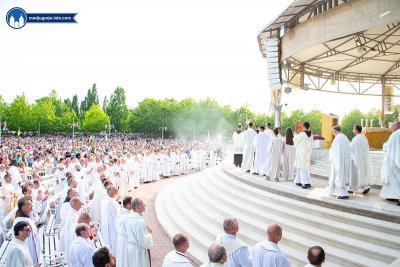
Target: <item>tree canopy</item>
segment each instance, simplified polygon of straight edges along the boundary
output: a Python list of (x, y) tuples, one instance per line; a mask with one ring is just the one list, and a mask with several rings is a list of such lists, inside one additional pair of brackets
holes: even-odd
[[(100, 108), (96, 85), (94, 83), (81, 103), (80, 103), (77, 95), (63, 100), (57, 94), (57, 90), (52, 90), (49, 95), (38, 99), (32, 105), (28, 102), (25, 95), (16, 96), (12, 103), (7, 104), (0, 95), (0, 112), (2, 116), (2, 121), (7, 121), (7, 128), (12, 131), (31, 132), (37, 132), (40, 124), (40, 133), (63, 132), (72, 132), (72, 122), (79, 123), (82, 127), (77, 128), (78, 131), (96, 132), (100, 131), (150, 133), (180, 138), (203, 139), (210, 137), (224, 136), (229, 137), (240, 122), (244, 127), (247, 121), (251, 121), (255, 124), (262, 125), (268, 122), (274, 123), (274, 114), (258, 114), (243, 106), (233, 110), (230, 106), (220, 104), (213, 99), (196, 100), (189, 98), (179, 101), (170, 98), (162, 99), (145, 98), (133, 109), (129, 109), (126, 100), (125, 89), (118, 86), (109, 97), (105, 97)], [(284, 136), (287, 127), (294, 128), (296, 121), (310, 121), (312, 132), (320, 134), (321, 128), (322, 112), (318, 110), (307, 112), (300, 110), (295, 110), (290, 114), (282, 113), (282, 132)], [(363, 113), (355, 109), (341, 119), (341, 126), (344, 132), (349, 138), (353, 137), (352, 130), (355, 124), (359, 124), (362, 119), (373, 119), (374, 126), (379, 126), (379, 111), (374, 109), (367, 113)], [(385, 115), (385, 121), (396, 121), (399, 117), (400, 105), (396, 105), (392, 114)], [(110, 124), (114, 126), (109, 129)]]

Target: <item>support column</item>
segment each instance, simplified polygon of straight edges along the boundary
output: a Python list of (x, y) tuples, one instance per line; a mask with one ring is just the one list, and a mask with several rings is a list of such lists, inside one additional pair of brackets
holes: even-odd
[(382, 87), (382, 91), (381, 108), (381, 122), (382, 128), (385, 128), (385, 82), (386, 84), (385, 78), (383, 75), (381, 79)]

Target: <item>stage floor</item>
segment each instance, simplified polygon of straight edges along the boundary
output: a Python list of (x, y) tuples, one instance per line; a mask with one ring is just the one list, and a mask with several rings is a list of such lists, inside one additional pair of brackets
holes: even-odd
[(400, 206), (397, 206), (397, 203), (387, 201), (379, 197), (379, 189), (375, 189), (371, 188), (370, 192), (366, 195), (358, 194), (352, 194), (349, 199), (339, 200), (332, 196), (327, 195), (325, 189), (329, 182), (323, 178), (318, 178), (312, 177), (312, 188), (304, 189), (294, 184), (293, 181), (285, 181), (281, 180), (280, 182), (268, 181), (263, 177), (253, 175), (249, 174), (229, 163), (225, 163), (222, 167), (223, 171), (238, 180), (254, 187), (284, 196), (292, 198), (309, 203), (315, 204), (321, 206), (361, 215), (392, 222), (400, 223)]

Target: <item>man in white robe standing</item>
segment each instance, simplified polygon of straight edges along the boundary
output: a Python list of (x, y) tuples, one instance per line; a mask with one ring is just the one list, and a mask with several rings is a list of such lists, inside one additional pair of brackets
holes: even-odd
[(120, 207), (120, 206), (116, 199), (118, 196), (118, 189), (113, 186), (109, 186), (107, 189), (108, 196), (103, 200), (102, 204), (101, 229), (105, 242), (115, 254), (116, 250), (116, 240), (117, 236), (116, 231), (116, 223), (117, 213)]
[(255, 146), (255, 160), (253, 168), (253, 175), (258, 175), (265, 176), (267, 172), (268, 160), (267, 154), (267, 150), (270, 140), (271, 137), (265, 133), (265, 127), (260, 125), (259, 130), (259, 134), (256, 135), (254, 140)]
[[(71, 255), (71, 246), (74, 240), (76, 239), (77, 235), (75, 230), (76, 230), (77, 225), (82, 224), (89, 225), (91, 221), (91, 217), (90, 217), (89, 213), (85, 212), (81, 213), (80, 213), (76, 222), (74, 222), (68, 230), (66, 229), (68, 232), (66, 235), (65, 239), (65, 243), (66, 243), (69, 250), (67, 254), (67, 255)], [(67, 260), (67, 264), (68, 262), (69, 266), (74, 266), (71, 261), (71, 257), (68, 257)], [(91, 243), (92, 245), (93, 247), (93, 243)]]
[(188, 258), (186, 254), (186, 252), (189, 247), (189, 241), (188, 237), (183, 234), (179, 233), (174, 236), (173, 240), (173, 244), (175, 248), (176, 249), (172, 251), (167, 254), (164, 258), (163, 262), (162, 267), (193, 267), (193, 266)]
[(296, 176), (294, 182), (296, 185), (300, 186), (304, 189), (311, 188), (311, 183), (310, 174), (309, 172), (311, 163), (312, 145), (313, 139), (311, 131), (309, 129), (311, 125), (307, 122), (303, 122), (303, 132), (300, 133), (294, 136), (293, 141), (295, 149), (295, 160)]
[(383, 145), (384, 157), (381, 172), (381, 178), (382, 188), (380, 193), (380, 197), (384, 198), (391, 201), (397, 201), (400, 207), (400, 122), (394, 122), (391, 127), (392, 133), (387, 142)]
[(241, 167), (242, 162), (243, 158), (243, 136), (242, 129), (241, 131), (242, 125), (240, 124), (237, 125), (237, 130), (232, 134), (233, 144), (234, 161), (234, 165), (237, 167)]
[(22, 182), (22, 180), (18, 166), (18, 162), (17, 161), (13, 159), (11, 162), (11, 165), (9, 169), (8, 173), (10, 173), (12, 177), (12, 182), (11, 182), (14, 188), (14, 190), (18, 191), (20, 189), (20, 185)]
[(92, 261), (92, 257), (95, 252), (94, 244), (90, 242), (89, 238), (91, 235), (91, 231), (88, 225), (84, 223), (79, 223), (74, 229), (75, 235), (76, 233), (76, 238), (72, 242), (70, 250), (69, 257), (70, 266), (77, 267), (92, 267), (93, 265)]
[(370, 190), (370, 184), (372, 180), (372, 172), (368, 139), (362, 134), (362, 126), (358, 125), (355, 125), (353, 131), (355, 136), (352, 140), (350, 147), (350, 154), (351, 158), (350, 169), (350, 176), (348, 189), (348, 193), (359, 192), (360, 190), (363, 194), (367, 194)]
[[(223, 225), (224, 231), (225, 233), (220, 235), (216, 238), (216, 242), (221, 244), (225, 247), (227, 255), (227, 261), (225, 265), (227, 267), (237, 267), (235, 266), (244, 267), (251, 267), (252, 265), (251, 258), (250, 260), (248, 247), (241, 242), (237, 238), (237, 234), (239, 230), (239, 226), (237, 221), (234, 217), (229, 217), (224, 220)], [(264, 126), (259, 126), (262, 127), (264, 128)]]
[(248, 129), (243, 133), (243, 159), (241, 168), (247, 172), (250, 173), (251, 168), (253, 167), (254, 155), (254, 139), (257, 134), (255, 130), (253, 128), (253, 124), (251, 121), (248, 125)]
[(39, 267), (40, 264), (33, 265), (32, 259), (29, 251), (26, 245), (25, 240), (30, 237), (31, 230), (30, 226), (27, 222), (21, 221), (14, 225), (13, 230), (15, 238), (11, 241), (6, 251), (6, 258), (5, 267)]
[(268, 122), (268, 123), (265, 124), (265, 133), (271, 136), (272, 138), (273, 136), (272, 124)]
[(128, 215), (125, 221), (125, 228), (127, 232), (128, 238), (128, 266), (134, 266), (149, 267), (151, 266), (150, 249), (153, 245), (152, 231), (150, 227), (146, 226), (145, 222), (141, 214), (145, 211), (145, 205), (141, 199), (136, 198), (132, 200), (132, 208), (133, 212)]
[(341, 131), (340, 126), (333, 126), (332, 130), (335, 137), (329, 152), (329, 160), (331, 164), (331, 168), (329, 180), (329, 185), (326, 190), (329, 195), (335, 196), (339, 199), (345, 199), (350, 198), (346, 189), (346, 184), (348, 184), (349, 177), (350, 173), (350, 143), (347, 137)]
[(253, 267), (292, 267), (288, 260), (286, 256), (281, 252), (278, 246), (278, 242), (282, 239), (282, 231), (281, 227), (277, 224), (270, 224), (267, 229), (268, 240), (263, 241), (256, 244), (253, 249)]
[(270, 139), (267, 150), (267, 161), (268, 161), (266, 177), (267, 180), (270, 180), (270, 178), (274, 178), (276, 182), (279, 182), (281, 166), (282, 156), (283, 146), (283, 142), (281, 137), (278, 137), (279, 132), (279, 128), (275, 128), (274, 130), (273, 137)]
[(29, 216), (32, 211), (32, 200), (28, 197), (24, 197), (18, 200), (18, 208), (15, 219), (13, 223), (13, 227), (18, 223), (22, 221), (28, 223), (31, 229), (29, 236), (25, 241), (25, 243), (30, 253), (33, 263), (36, 264), (40, 263), (40, 247), (39, 236), (38, 231), (36, 226), (38, 222), (32, 221)]
[(125, 197), (123, 200), (123, 206), (119, 208), (118, 214), (116, 220), (116, 231), (117, 235), (116, 246), (116, 260), (117, 266), (125, 267), (129, 267), (128, 264), (128, 259), (129, 257), (127, 248), (128, 242), (127, 232), (125, 228), (126, 224), (125, 221), (127, 217), (131, 211), (132, 207), (131, 203), (132, 201), (132, 197)]
[(68, 256), (70, 245), (71, 245), (70, 241), (70, 230), (75, 224), (79, 217), (79, 212), (82, 206), (82, 202), (80, 201), (79, 197), (73, 197), (70, 202), (71, 208), (67, 213), (64, 225), (61, 230), (60, 234), (59, 247), (59, 251), (64, 251), (66, 254), (68, 260)]

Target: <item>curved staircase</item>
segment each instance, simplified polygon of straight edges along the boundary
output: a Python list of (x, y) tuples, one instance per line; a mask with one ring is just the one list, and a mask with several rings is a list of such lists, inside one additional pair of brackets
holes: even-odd
[(223, 230), (222, 225), (224, 217), (233, 216), (238, 219), (240, 228), (238, 238), (248, 245), (250, 249), (258, 242), (266, 239), (266, 226), (271, 223), (279, 223), (283, 229), (283, 240), (278, 244), (294, 266), (303, 266), (308, 263), (306, 257), (308, 248), (317, 244), (324, 248), (327, 256), (325, 266), (387, 266), (400, 256), (400, 225), (395, 223), (380, 220), (326, 208), (264, 191), (241, 182), (233, 178), (222, 170), (222, 166), (216, 166), (177, 182), (163, 189), (158, 195), (155, 203), (158, 220), (168, 235), (172, 236), (180, 232), (187, 234), (190, 240), (189, 254), (200, 262), (207, 262), (207, 248)]

